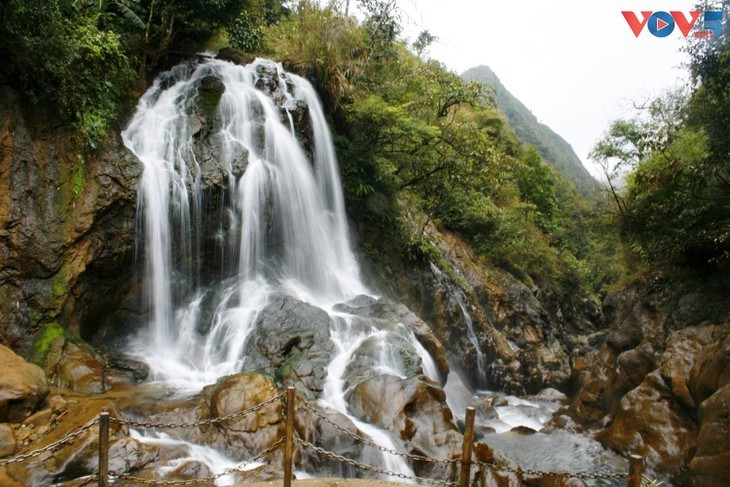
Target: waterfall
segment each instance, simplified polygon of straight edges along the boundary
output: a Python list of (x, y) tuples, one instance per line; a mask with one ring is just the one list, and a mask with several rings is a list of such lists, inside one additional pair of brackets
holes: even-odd
[[(258, 60), (246, 67), (208, 58), (200, 62), (184, 64), (161, 76), (140, 100), (135, 115), (122, 134), (124, 143), (144, 165), (138, 200), (140, 227), (144, 237), (145, 283), (150, 313), (149, 335), (139, 344), (155, 378), (184, 391), (197, 391), (222, 376), (241, 371), (246, 362), (245, 346), (260, 314), (275, 293), (283, 293), (327, 311), (332, 319), (330, 337), (337, 351), (328, 368), (327, 384), (320, 401), (348, 416), (361, 431), (386, 448), (397, 448), (390, 434), (349, 415), (342, 377), (356, 347), (366, 340), (376, 340), (381, 349), (377, 373), (404, 376), (404, 369), (391, 349), (391, 337), (400, 337), (420, 360), (427, 375), (438, 381), (436, 365), (412, 333), (399, 323), (385, 330), (367, 320), (332, 311), (336, 304), (370, 292), (362, 282), (351, 246), (338, 167), (330, 133), (316, 92), (307, 80), (286, 72), (272, 61)], [(295, 118), (305, 113), (311, 127), (311, 147), (305, 148), (297, 135)], [(399, 457), (387, 461), (382, 462), (389, 470), (412, 475), (409, 465)], [(213, 236), (220, 259), (212, 260), (204, 242)], [(360, 334), (349, 333), (348, 325), (358, 321)], [(213, 213), (209, 206), (214, 202), (218, 206)]]
[[(154, 369), (160, 375), (177, 375), (179, 371), (168, 367), (176, 362), (191, 364), (196, 372), (202, 372), (201, 383), (238, 370), (248, 327), (273, 288), (283, 288), (305, 300), (332, 303), (368, 292), (360, 279), (357, 263), (351, 250), (337, 164), (328, 128), (314, 89), (305, 79), (284, 73), (272, 63), (261, 60), (244, 67), (212, 59), (196, 65), (183, 65), (160, 77), (139, 102), (138, 110), (123, 135), (124, 143), (144, 165), (139, 200), (143, 220), (147, 295), (152, 315), (150, 341), (154, 354), (162, 360)], [(212, 78), (224, 86), (217, 108), (221, 124), (217, 137), (222, 148), (217, 164), (227, 173), (227, 209), (238, 231), (229, 246), (233, 255), (223, 261), (225, 266), (238, 261), (238, 268), (220, 270), (235, 276), (219, 293), (214, 319), (205, 344), (193, 339), (199, 321), (183, 317), (199, 313), (207, 291), (195, 288), (200, 270), (188, 261), (199, 259), (200, 235), (202, 189), (200, 151), (194, 151), (196, 112), (201, 85)], [(286, 98), (285, 105), (305, 104), (311, 117), (314, 161), (312, 165), (275, 100), (256, 87), (261, 81), (260, 72), (277, 68), (278, 87)], [(242, 177), (234, 175), (234, 164), (245, 153), (248, 162)], [(186, 306), (179, 306), (181, 302), (193, 287), (194, 291)]]

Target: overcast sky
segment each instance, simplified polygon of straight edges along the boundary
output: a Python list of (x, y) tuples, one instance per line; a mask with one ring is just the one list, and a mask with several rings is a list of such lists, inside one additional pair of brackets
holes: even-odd
[(407, 35), (412, 41), (421, 30), (428, 30), (439, 39), (429, 49), (429, 56), (443, 62), (457, 74), (477, 65), (485, 64), (491, 67), (509, 91), (524, 103), (540, 121), (548, 125), (570, 143), (580, 158), (595, 172), (587, 156), (597, 139), (601, 137), (611, 120), (631, 114), (631, 101), (645, 100), (687, 79), (686, 70), (682, 66), (688, 59), (679, 49), (686, 42), (677, 29), (667, 38), (656, 38), (646, 30), (636, 39), (621, 13), (623, 9), (638, 12), (643, 10), (682, 11), (686, 13), (693, 9), (694, 0), (524, 0), (517, 2), (485, 0), (401, 0)]

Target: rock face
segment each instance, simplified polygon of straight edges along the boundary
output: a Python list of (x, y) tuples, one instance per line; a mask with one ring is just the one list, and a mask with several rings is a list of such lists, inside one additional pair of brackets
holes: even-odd
[(728, 413), (722, 402), (727, 393), (725, 387), (730, 381), (728, 361), (730, 357), (730, 322), (727, 315), (727, 293), (722, 286), (704, 284), (693, 289), (683, 289), (666, 276), (655, 274), (607, 297), (603, 307), (610, 324), (609, 335), (580, 381), (580, 389), (566, 412), (580, 424), (597, 431), (596, 439), (619, 453), (646, 455), (648, 465), (659, 475), (668, 475), (676, 485), (718, 485), (718, 479), (727, 479), (729, 450), (726, 440)]
[(248, 339), (245, 351), (246, 358), (245, 369), (265, 373), (275, 377), (286, 385), (297, 386), (301, 391), (321, 392), (326, 374), (325, 369), (331, 358), (334, 348), (329, 338), (330, 316), (322, 310), (286, 295), (274, 296), (260, 313), (254, 329)]
[(37, 410), (48, 394), (48, 388), (45, 375), (39, 367), (28, 363), (5, 346), (0, 345), (0, 395), (0, 422), (21, 422)]
[[(549, 286), (527, 285), (505, 271), (478, 264), (479, 258), (469, 246), (455, 235), (427, 226), (425, 231), (431, 241), (438, 247), (440, 259), (422, 267), (404, 263), (396, 256), (386, 256), (387, 262), (380, 262), (388, 281), (382, 284), (391, 289), (391, 294), (403, 302), (428, 324), (436, 336), (445, 346), (452, 362), (466, 373), (472, 385), (519, 394), (533, 394), (549, 386), (566, 391), (572, 387), (571, 369), (600, 344), (605, 335), (599, 331), (603, 322), (598, 303), (590, 296), (573, 296), (572, 291), (560, 291)], [(475, 340), (483, 354), (484, 366), (482, 372), (477, 368), (478, 356)], [(360, 229), (367, 244), (376, 247), (378, 242), (368, 242), (369, 231)], [(470, 337), (469, 322), (475, 336)]]
[(131, 282), (134, 241), (136, 193), (135, 188), (140, 169), (137, 161), (127, 153), (113, 133), (107, 144), (92, 157), (83, 157), (71, 145), (69, 131), (54, 125), (51, 115), (36, 107), (33, 112), (23, 110), (14, 91), (0, 87), (0, 317), (0, 341), (14, 349), (28, 351), (32, 334), (44, 323), (58, 322), (82, 335), (92, 335), (104, 315), (117, 308)]

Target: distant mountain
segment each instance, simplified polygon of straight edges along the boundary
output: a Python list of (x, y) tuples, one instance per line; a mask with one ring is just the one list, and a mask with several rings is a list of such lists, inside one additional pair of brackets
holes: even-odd
[(600, 183), (594, 179), (583, 165), (569, 143), (547, 126), (539, 122), (526, 106), (509, 92), (500, 81), (494, 72), (487, 65), (481, 65), (470, 69), (460, 76), (466, 81), (476, 81), (494, 88), (494, 101), (520, 139), (526, 143), (535, 146), (545, 161), (549, 163), (575, 185), (578, 190), (583, 196), (591, 198), (600, 191)]

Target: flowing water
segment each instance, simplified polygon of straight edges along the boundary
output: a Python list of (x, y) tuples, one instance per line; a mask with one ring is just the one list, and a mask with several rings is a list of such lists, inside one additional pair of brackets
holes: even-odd
[[(261, 59), (246, 67), (209, 59), (181, 65), (159, 78), (140, 101), (134, 117), (122, 135), (126, 145), (144, 165), (138, 204), (144, 243), (146, 293), (150, 310), (149, 334), (140, 338), (141, 355), (150, 365), (153, 378), (180, 392), (196, 392), (220, 377), (241, 371), (246, 362), (245, 346), (258, 317), (274, 293), (284, 293), (327, 311), (332, 318), (331, 339), (337, 351), (330, 365), (321, 404), (349, 416), (361, 431), (386, 448), (397, 448), (397, 440), (389, 433), (350, 416), (347, 405), (344, 375), (353, 353), (365, 342), (376, 340), (381, 350), (373, 369), (379, 374), (406, 375), (396, 352), (390, 353), (389, 344), (398, 336), (419, 356), (426, 374), (438, 381), (436, 365), (411, 332), (401, 325), (382, 328), (374, 321), (332, 311), (334, 305), (363, 294), (371, 294), (360, 278), (358, 265), (351, 249), (337, 162), (329, 130), (316, 93), (307, 80), (284, 72), (279, 65)], [(207, 191), (204, 180), (213, 163), (225, 174), (225, 185), (218, 196), (221, 225), (214, 232), (221, 255), (215, 264), (204, 252)], [(200, 149), (201, 113), (210, 85), (224, 87), (215, 111), (217, 124), (213, 138), (220, 149), (214, 159)], [(293, 113), (304, 105), (312, 130), (311, 158), (296, 135)], [(414, 474), (403, 458), (383, 455), (382, 465), (389, 470), (410, 475)], [(214, 272), (219, 280), (200, 277)], [(174, 441), (169, 438), (152, 438), (148, 441)], [(245, 159), (245, 171), (238, 170)], [(269, 92), (260, 88), (268, 83)]]
[[(135, 114), (122, 138), (144, 166), (138, 204), (145, 263), (145, 283), (150, 313), (149, 331), (135, 347), (150, 365), (154, 379), (183, 394), (194, 393), (221, 377), (246, 368), (246, 343), (271, 296), (283, 293), (327, 311), (331, 319), (330, 338), (334, 348), (319, 404), (348, 416), (355, 426), (379, 445), (391, 449), (402, 449), (399, 437), (353, 417), (347, 404), (351, 367), (368, 349), (368, 373), (401, 377), (413, 374), (414, 364), (436, 383), (440, 377), (435, 363), (411, 331), (401, 324), (349, 314), (336, 305), (360, 296), (372, 294), (363, 283), (351, 248), (337, 163), (329, 130), (316, 93), (308, 82), (269, 61), (259, 60), (245, 67), (207, 58), (201, 62), (184, 64), (161, 76), (141, 99)], [(509, 397), (496, 410), (498, 417), (482, 422), (481, 427), (491, 427), (490, 442), (530, 464), (523, 454), (528, 447), (511, 448), (520, 441), (506, 439), (512, 426), (526, 425), (539, 430), (552, 412), (551, 408)], [(188, 451), (188, 458), (169, 464), (171, 470), (193, 457), (217, 474), (235, 463), (209, 448), (164, 435), (134, 435), (141, 441)], [(447, 401), (457, 417), (483, 393), (474, 393), (453, 370), (446, 383)], [(485, 358), (463, 296), (455, 294), (467, 327), (467, 335), (475, 350), (478, 381), (485, 379)], [(542, 435), (540, 440), (557, 452), (591, 449), (571, 436)], [(402, 458), (370, 451), (368, 459), (391, 471), (412, 475), (412, 469)], [(304, 106), (311, 128), (311, 146), (305, 149), (297, 135), (296, 115)], [(212, 115), (202, 116), (211, 85), (220, 87)], [(200, 136), (206, 132), (218, 149), (200, 150)], [(223, 177), (214, 191), (210, 187), (211, 166)], [(212, 236), (217, 246), (212, 258), (206, 243)], [(561, 467), (573, 457), (554, 459)], [(211, 229), (211, 217), (218, 226)]]

